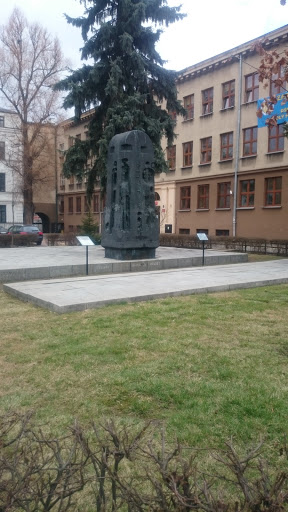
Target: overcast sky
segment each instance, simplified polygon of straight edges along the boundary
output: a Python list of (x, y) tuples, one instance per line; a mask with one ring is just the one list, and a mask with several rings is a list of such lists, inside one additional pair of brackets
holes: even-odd
[[(288, 23), (288, 6), (280, 6), (280, 0), (184, 0), (168, 0), (169, 5), (173, 6), (182, 3), (182, 12), (187, 13), (187, 18), (175, 24), (164, 30), (158, 49), (162, 58), (168, 61), (166, 67), (171, 69), (180, 70), (191, 65), (276, 29)], [(14, 6), (18, 6), (24, 13), (30, 22), (37, 21), (47, 28), (53, 34), (58, 35), (61, 42), (64, 55), (70, 59), (71, 67), (75, 68), (81, 65), (79, 50), (82, 45), (80, 30), (69, 25), (64, 18), (64, 12), (73, 17), (83, 14), (83, 7), (78, 0), (17, 0), (10, 2), (1, 0), (0, 15), (0, 23), (5, 24)]]

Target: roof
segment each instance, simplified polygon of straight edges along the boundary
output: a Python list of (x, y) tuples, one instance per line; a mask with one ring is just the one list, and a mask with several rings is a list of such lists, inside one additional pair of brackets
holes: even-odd
[(0, 107), (0, 112), (2, 113), (17, 114), (17, 113), (18, 112), (14, 111)]
[(288, 25), (279, 28), (240, 45), (210, 58), (183, 69), (177, 73), (178, 77), (177, 79), (179, 82), (188, 78), (192, 78), (202, 72), (212, 71), (215, 67), (219, 67), (219, 65), (224, 65), (235, 59), (239, 59), (240, 54), (244, 55), (248, 53), (253, 53), (256, 51), (252, 48), (257, 42), (262, 41), (263, 46), (267, 48), (277, 45), (281, 42), (288, 42)]

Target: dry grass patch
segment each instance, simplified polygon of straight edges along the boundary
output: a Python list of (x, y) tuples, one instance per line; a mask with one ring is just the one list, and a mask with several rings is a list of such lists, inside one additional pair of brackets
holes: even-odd
[(60, 316), (14, 299), (0, 291), (1, 318), (1, 393), (0, 402), (2, 411), (9, 409), (25, 410), (35, 408), (39, 419), (49, 422), (51, 428), (61, 431), (77, 416), (83, 423), (105, 417), (116, 417), (125, 421), (129, 419), (141, 422), (150, 419), (162, 419), (167, 426), (168, 435), (177, 435), (182, 441), (201, 446), (213, 445), (234, 436), (244, 443), (263, 435), (272, 443), (280, 443), (287, 426), (288, 316), (288, 285), (205, 295), (174, 298), (150, 302), (111, 306), (104, 309), (87, 311)]

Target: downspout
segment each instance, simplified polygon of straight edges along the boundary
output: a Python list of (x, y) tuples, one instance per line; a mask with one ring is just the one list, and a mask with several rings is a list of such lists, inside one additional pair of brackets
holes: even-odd
[(55, 165), (55, 225), (54, 232), (56, 227), (58, 233), (58, 160), (57, 156), (58, 156), (57, 152), (58, 132), (58, 128), (57, 124), (55, 124), (54, 133), (54, 147), (55, 155), (54, 153)]
[(238, 104), (237, 113), (237, 117), (236, 140), (235, 157), (234, 178), (234, 190), (233, 194), (234, 198), (233, 205), (233, 237), (236, 237), (237, 217), (237, 205), (238, 183), (239, 160), (240, 148), (241, 122), (241, 110), (242, 88), (242, 56), (240, 53), (239, 60), (239, 77), (238, 84), (239, 82), (238, 91), (238, 97), (237, 106)]

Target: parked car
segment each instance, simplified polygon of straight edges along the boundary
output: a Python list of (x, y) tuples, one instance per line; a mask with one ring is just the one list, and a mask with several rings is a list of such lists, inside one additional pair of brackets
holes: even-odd
[(40, 231), (36, 225), (20, 225), (16, 225), (10, 226), (7, 231), (7, 234), (13, 235), (11, 234), (30, 235), (37, 235), (36, 242), (37, 245), (41, 245), (43, 238), (43, 232)]
[(2, 226), (0, 226), (0, 234), (7, 234), (7, 229)]

